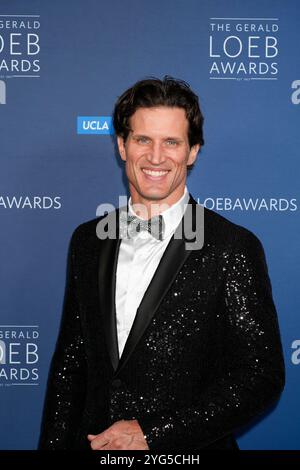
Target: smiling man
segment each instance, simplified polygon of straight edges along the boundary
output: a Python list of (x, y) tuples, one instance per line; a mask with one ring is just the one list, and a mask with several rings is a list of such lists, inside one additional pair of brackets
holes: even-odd
[[(176, 203), (184, 193), (187, 173), (187, 166), (193, 164), (200, 148), (200, 142), (190, 146), (188, 134), (188, 124), (185, 109), (176, 107), (159, 106), (150, 108), (139, 108), (130, 119), (131, 128), (128, 134), (118, 136), (118, 145), (121, 157), (126, 163), (126, 171), (131, 197), (134, 204), (141, 204), (141, 210), (145, 207), (146, 213), (140, 216), (147, 218), (147, 212), (152, 215), (159, 211), (159, 204), (163, 203), (170, 206)], [(161, 203), (152, 204), (157, 201)]]
[[(127, 206), (112, 212), (117, 221), (117, 236), (98, 237), (99, 223), (108, 223), (111, 213), (80, 225), (73, 233), (70, 246), (68, 277), (62, 322), (50, 372), (39, 449), (143, 450), (193, 452), (203, 449), (238, 449), (234, 434), (278, 399), (284, 387), (285, 371), (278, 322), (263, 248), (257, 237), (246, 229), (203, 207), (204, 226), (197, 223), (198, 205), (187, 189), (187, 171), (194, 164), (203, 143), (203, 118), (196, 95), (185, 82), (166, 77), (162, 80), (153, 78), (140, 81), (122, 94), (115, 105), (114, 122), (120, 156), (124, 162), (130, 195)], [(188, 249), (185, 226), (196, 234), (204, 229), (204, 242), (195, 249)]]

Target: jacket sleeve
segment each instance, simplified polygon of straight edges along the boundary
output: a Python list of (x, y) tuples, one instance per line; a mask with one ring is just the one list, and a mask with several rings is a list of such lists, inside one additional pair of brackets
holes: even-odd
[(249, 231), (237, 241), (224, 270), (224, 306), (223, 313), (226, 317), (224, 332), (225, 351), (221, 371), (217, 372), (212, 382), (195, 398), (195, 402), (173, 412), (167, 412), (162, 416), (143, 416), (138, 420), (150, 450), (155, 450), (161, 446), (175, 448), (185, 443), (198, 441), (199, 447), (205, 447), (215, 441), (237, 430), (265, 411), (267, 407), (279, 398), (285, 383), (285, 368), (277, 316), (272, 297), (272, 291), (263, 248), (257, 237)]
[(50, 367), (41, 431), (38, 449), (69, 449), (74, 447), (81, 420), (82, 412), (85, 400), (86, 386), (86, 361), (83, 341), (82, 337), (78, 304), (76, 293), (74, 266), (75, 261), (74, 246), (75, 231), (71, 240), (68, 257), (67, 276), (63, 310), (60, 328), (55, 350)]

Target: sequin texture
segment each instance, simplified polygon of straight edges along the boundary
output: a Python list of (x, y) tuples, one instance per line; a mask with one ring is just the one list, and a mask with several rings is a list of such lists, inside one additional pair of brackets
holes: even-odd
[(93, 241), (94, 221), (81, 225), (73, 235), (71, 249), (74, 259), (61, 331), (51, 369), (40, 443), (40, 448), (88, 448), (86, 434), (100, 432), (119, 419), (138, 419), (150, 450), (196, 450), (214, 446), (262, 413), (279, 398), (285, 383), (285, 369), (277, 316), (272, 297), (272, 291), (263, 249), (257, 237), (247, 230), (206, 209), (204, 249), (192, 251), (180, 269), (128, 361), (117, 376), (110, 362), (102, 328), (104, 312), (99, 312), (97, 284), (97, 248), (99, 241)]

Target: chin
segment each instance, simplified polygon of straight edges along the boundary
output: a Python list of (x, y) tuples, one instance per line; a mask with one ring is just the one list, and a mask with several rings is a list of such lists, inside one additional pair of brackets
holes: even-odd
[(148, 194), (143, 194), (144, 199), (147, 199), (153, 201), (161, 201), (167, 198), (169, 194), (167, 193), (160, 193), (162, 194), (154, 193), (150, 194), (146, 193)]

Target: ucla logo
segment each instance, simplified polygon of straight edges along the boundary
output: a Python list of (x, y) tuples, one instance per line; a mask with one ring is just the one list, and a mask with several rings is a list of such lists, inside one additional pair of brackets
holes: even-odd
[(111, 116), (77, 116), (77, 134), (101, 134), (110, 135), (114, 133)]
[(6, 85), (4, 81), (2, 80), (0, 80), (0, 104), (6, 104)]

